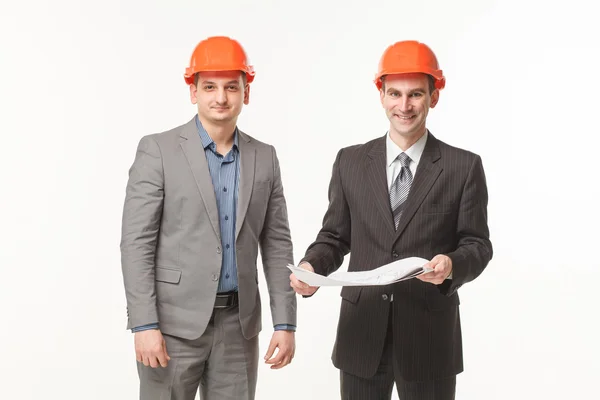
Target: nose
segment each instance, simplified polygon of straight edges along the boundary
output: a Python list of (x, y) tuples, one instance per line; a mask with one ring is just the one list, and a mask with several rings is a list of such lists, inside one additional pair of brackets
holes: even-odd
[(400, 100), (398, 106), (399, 110), (403, 112), (408, 112), (411, 110), (412, 106), (410, 103), (410, 98), (407, 96), (403, 96)]
[(225, 89), (224, 88), (220, 88), (217, 93), (216, 98), (217, 103), (223, 105), (227, 103), (227, 94)]

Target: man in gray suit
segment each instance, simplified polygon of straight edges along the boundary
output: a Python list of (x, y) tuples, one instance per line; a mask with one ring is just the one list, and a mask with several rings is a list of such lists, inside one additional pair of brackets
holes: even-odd
[(188, 122), (169, 131), (143, 137), (139, 143), (135, 159), (129, 173), (122, 223), (121, 255), (128, 314), (128, 328), (135, 332), (135, 346), (140, 383), (140, 398), (144, 400), (193, 400), (199, 388), (202, 400), (254, 399), (258, 365), (258, 335), (261, 328), (261, 301), (258, 288), (257, 254), (260, 247), (275, 330), (264, 360), (275, 370), (291, 363), (295, 349), (296, 300), (294, 291), (289, 286), (287, 264), (293, 262), (291, 239), (278, 159), (274, 148), (255, 139), (237, 128), (237, 119), (244, 104), (248, 104), (250, 84), (254, 79), (254, 70), (247, 62), (246, 54), (238, 42), (226, 37), (212, 37), (198, 43), (185, 74), (193, 105), (197, 105), (197, 115)]
[[(390, 124), (388, 134), (364, 144), (341, 149), (334, 163), (329, 192), (330, 204), (315, 242), (310, 245), (300, 266), (326, 276), (339, 268), (345, 255), (351, 252), (349, 271), (370, 270), (402, 258), (419, 257), (427, 259), (433, 271), (413, 279), (386, 286), (344, 287), (341, 292), (342, 301), (337, 336), (332, 358), (335, 366), (340, 369), (342, 399), (390, 399), (395, 381), (400, 400), (449, 400), (455, 397), (456, 376), (463, 368), (458, 288), (479, 276), (493, 256), (487, 221), (487, 189), (481, 158), (471, 152), (453, 147), (437, 139), (426, 127), (427, 112), (436, 105), (446, 81), (429, 46), (415, 41), (404, 41), (390, 46), (382, 56), (375, 81)], [(291, 283), (297, 293), (310, 297), (318, 289), (300, 281), (292, 274)]]

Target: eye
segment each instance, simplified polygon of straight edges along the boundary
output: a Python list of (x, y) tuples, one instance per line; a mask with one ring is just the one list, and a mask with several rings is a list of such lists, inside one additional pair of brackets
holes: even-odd
[(414, 93), (410, 96), (413, 97), (421, 97), (422, 95), (422, 93), (418, 92)]
[(230, 90), (234, 91), (238, 90), (238, 87), (234, 85), (231, 85), (227, 88)]
[(212, 85), (205, 85), (204, 88), (206, 90), (210, 90), (214, 89), (214, 86)]
[(391, 97), (398, 97), (399, 95), (399, 93), (397, 92), (393, 92), (389, 94)]

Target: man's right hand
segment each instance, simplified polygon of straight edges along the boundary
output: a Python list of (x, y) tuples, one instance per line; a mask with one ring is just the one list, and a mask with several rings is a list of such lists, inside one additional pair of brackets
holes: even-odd
[(149, 330), (139, 331), (134, 334), (136, 356), (136, 360), (143, 363), (145, 366), (149, 366), (156, 369), (159, 366), (166, 367), (170, 358), (167, 353), (166, 344), (164, 338), (159, 329), (151, 329)]
[[(318, 287), (310, 286), (306, 283), (301, 281), (292, 273), (290, 276), (290, 285), (295, 291), (297, 293), (304, 296), (311, 296), (317, 291)], [(303, 268), (314, 273), (314, 269), (309, 262), (304, 262), (299, 265), (300, 268)]]

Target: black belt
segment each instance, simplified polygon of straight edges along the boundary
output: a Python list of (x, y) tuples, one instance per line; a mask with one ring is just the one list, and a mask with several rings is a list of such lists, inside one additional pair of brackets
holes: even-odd
[(236, 306), (239, 304), (238, 297), (238, 292), (230, 292), (226, 293), (217, 293), (214, 308), (226, 308)]

